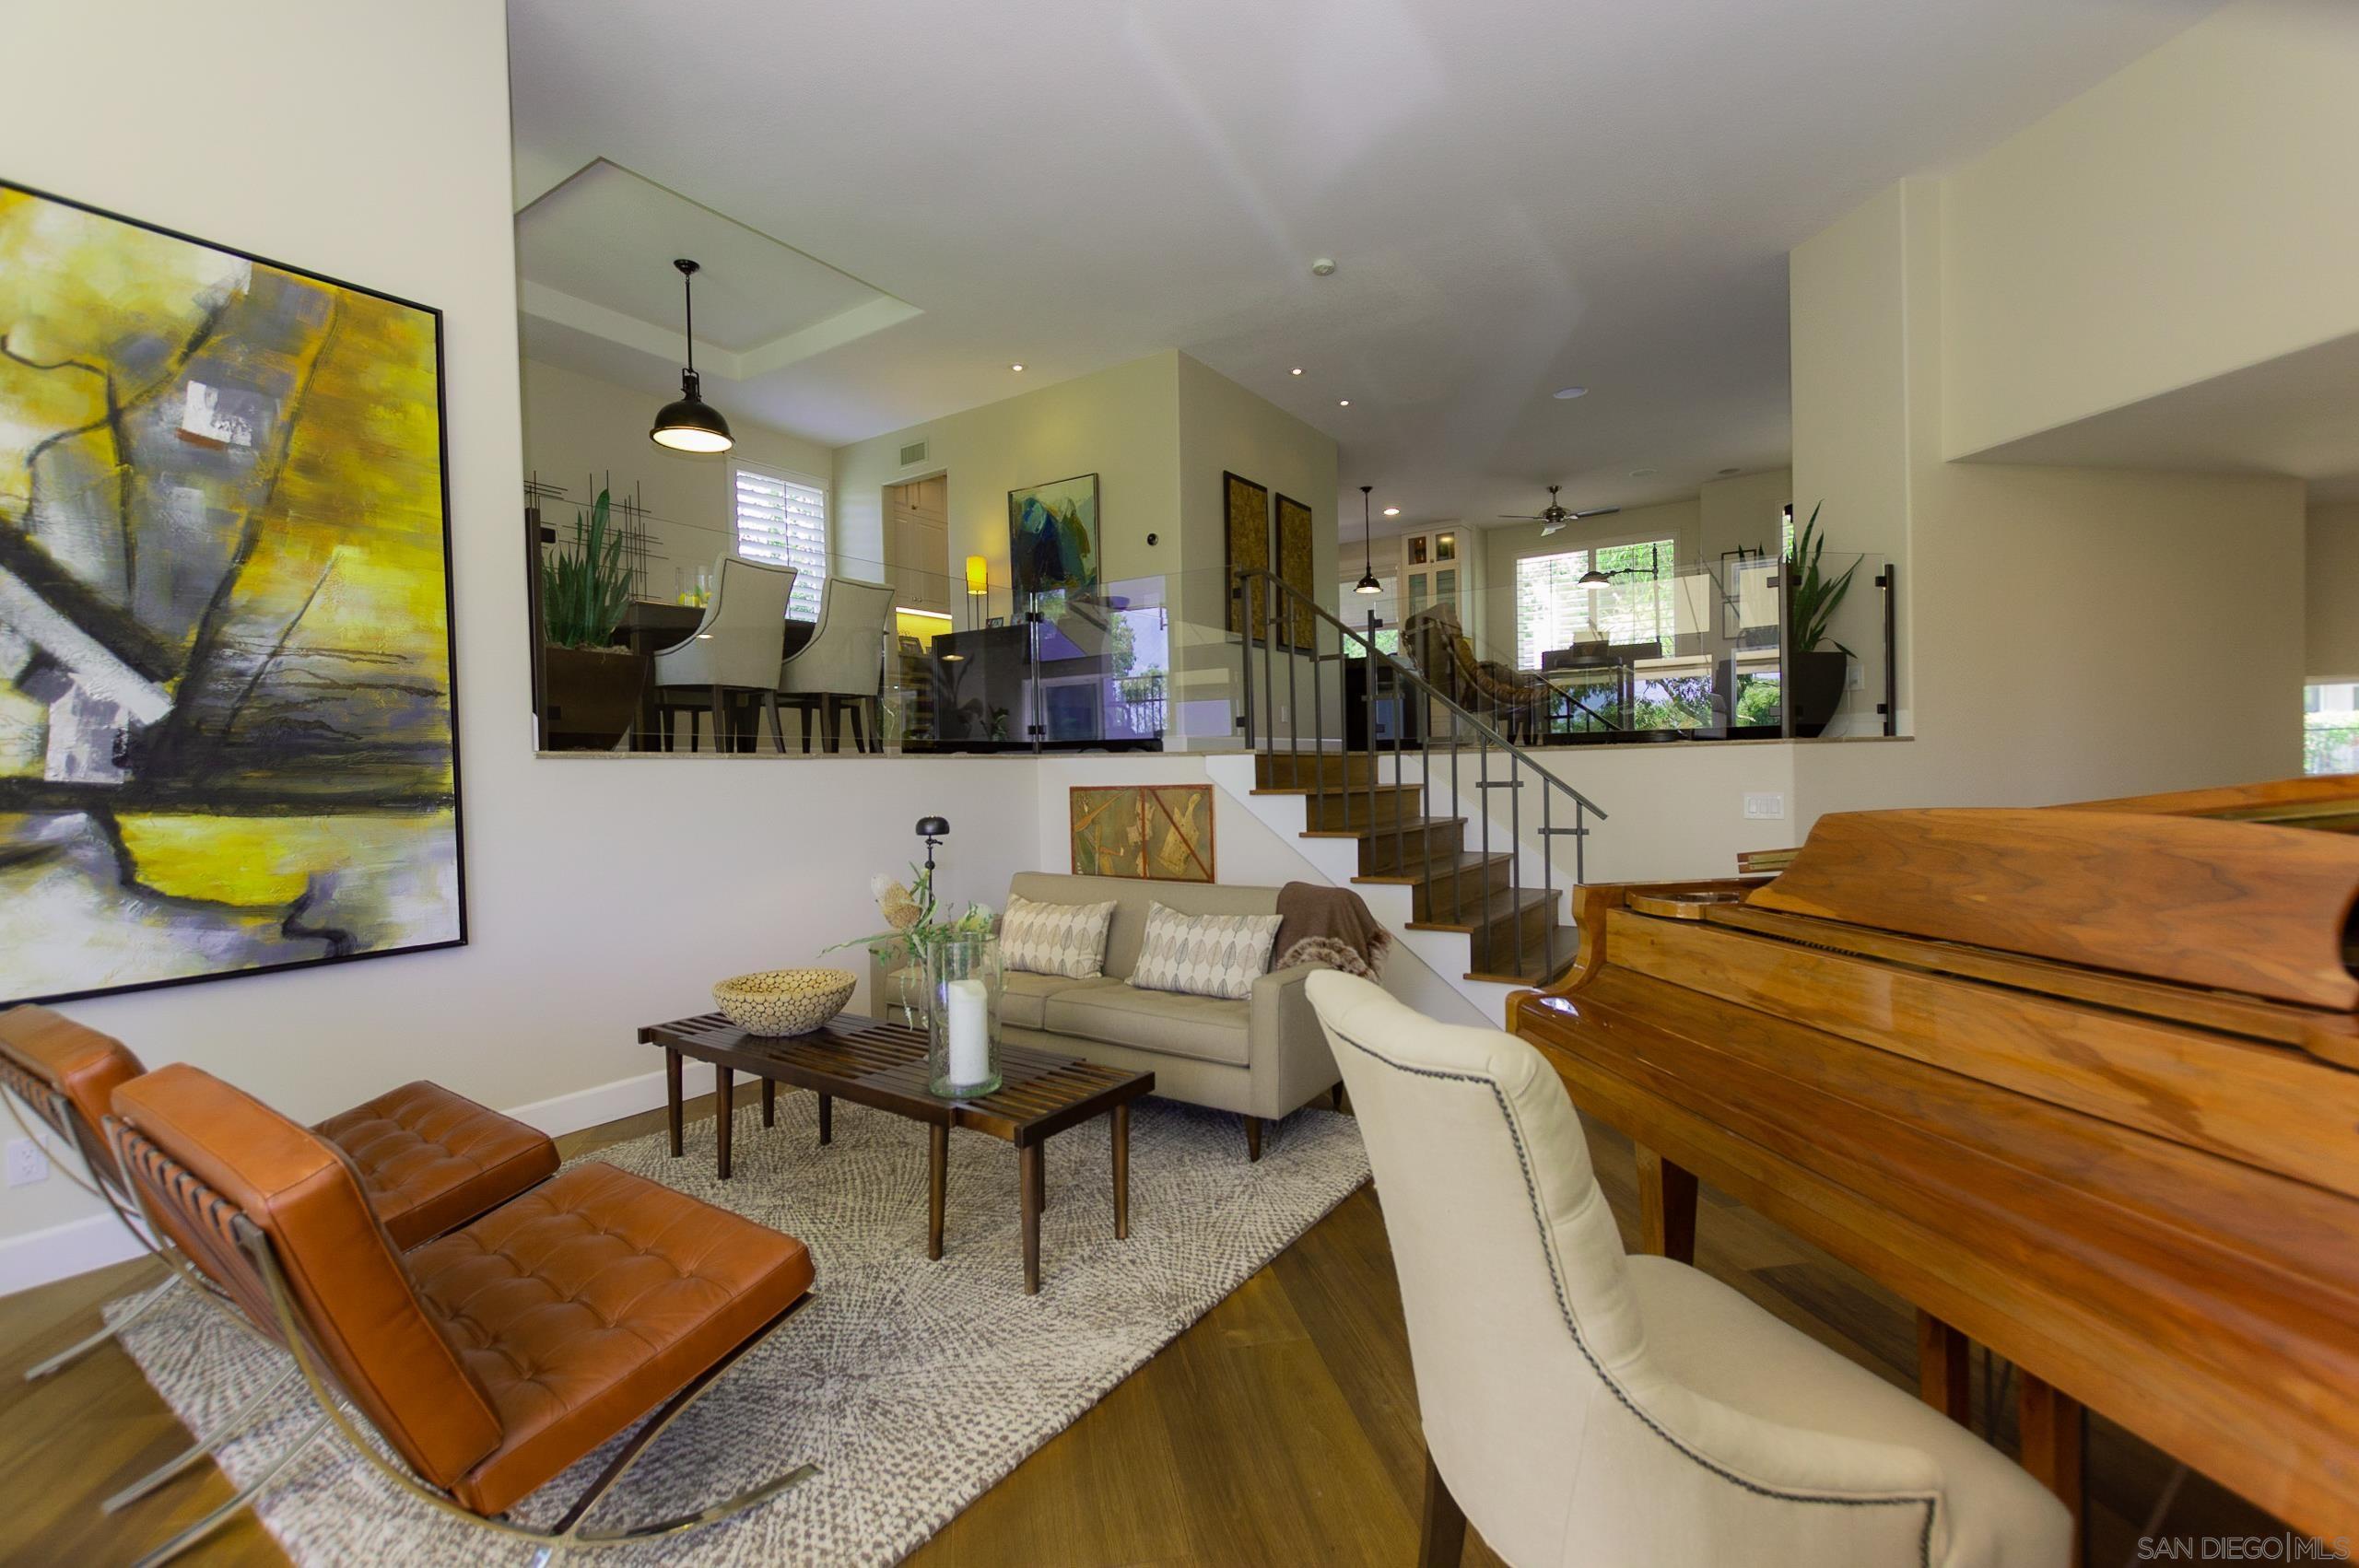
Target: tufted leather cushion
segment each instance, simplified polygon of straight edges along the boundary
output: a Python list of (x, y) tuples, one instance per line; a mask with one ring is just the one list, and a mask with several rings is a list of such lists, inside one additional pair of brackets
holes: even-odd
[(513, 1197), (555, 1173), (559, 1161), (552, 1141), (536, 1129), (428, 1082), (411, 1082), (317, 1124), (314, 1130), (341, 1147), (351, 1158), (379, 1217), (399, 1247), (407, 1250)]
[(119, 1184), (121, 1177), (112, 1154), (100, 1130), (111, 1110), (113, 1089), (146, 1071), (136, 1057), (116, 1038), (88, 1028), (46, 1008), (26, 1005), (0, 1012), (0, 1057), (30, 1078), (63, 1093), (83, 1119), (82, 1128), (59, 1129), (72, 1137), (100, 1178)]
[(459, 1231), (422, 1247), (408, 1258), (421, 1295), (492, 1400), (504, 1433), (498, 1448), (453, 1488), (461, 1502), (487, 1514), (502, 1511), (546, 1482), (739, 1346), (810, 1289), (814, 1268), (802, 1242), (607, 1164), (577, 1166)]
[[(502, 1429), (487, 1395), (417, 1295), (399, 1253), (370, 1208), (356, 1172), (335, 1146), (227, 1083), (188, 1064), (172, 1064), (123, 1084), (114, 1094), (114, 1113), (266, 1233), (308, 1331), (339, 1384), (382, 1435), (429, 1481), (450, 1488), (499, 1444)], [(232, 1291), (253, 1310), (251, 1285), (231, 1274)], [(208, 1265), (235, 1270), (239, 1258), (216, 1254)]]

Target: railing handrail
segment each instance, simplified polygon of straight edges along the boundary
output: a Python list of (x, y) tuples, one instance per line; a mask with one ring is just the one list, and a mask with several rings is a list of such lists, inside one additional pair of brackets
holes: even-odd
[(1367, 628), (1353, 628), (1306, 593), (1264, 568), (1233, 567), (1232, 597), (1242, 595), (1243, 585), (1257, 578), (1335, 627), (1342, 635), (1363, 644), (1370, 657), (1383, 660), (1393, 671), (1429, 698), (1448, 707), (1456, 718), (1469, 725), (1485, 743), (1497, 746), (1541, 776), (1544, 781), (1601, 820), (1610, 820), (1610, 813), (1537, 760), (1487, 725), (1481, 717), (1433, 685), (1416, 670), (1375, 645)]

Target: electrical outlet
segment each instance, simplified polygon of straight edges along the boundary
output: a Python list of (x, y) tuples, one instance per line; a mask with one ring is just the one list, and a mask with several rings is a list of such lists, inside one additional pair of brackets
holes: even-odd
[(46, 1153), (39, 1143), (29, 1138), (8, 1140), (6, 1148), (6, 1180), (8, 1187), (19, 1187), (45, 1181), (50, 1174), (50, 1161)]
[(1782, 819), (1784, 815), (1782, 793), (1775, 792), (1746, 792), (1743, 799), (1743, 815), (1749, 820), (1770, 820)]
[(1847, 665), (1846, 688), (1850, 691), (1857, 692), (1865, 690), (1864, 671), (1855, 661)]

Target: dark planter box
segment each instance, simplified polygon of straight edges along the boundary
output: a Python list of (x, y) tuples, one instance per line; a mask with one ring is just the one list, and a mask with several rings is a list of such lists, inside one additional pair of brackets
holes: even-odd
[(1848, 655), (1837, 649), (1822, 649), (1788, 655), (1786, 678), (1794, 718), (1794, 735), (1812, 739), (1821, 734), (1833, 719), (1843, 698)]
[(644, 656), (625, 649), (571, 649), (544, 646), (542, 712), (546, 750), (610, 750), (630, 731), (639, 712), (646, 665)]

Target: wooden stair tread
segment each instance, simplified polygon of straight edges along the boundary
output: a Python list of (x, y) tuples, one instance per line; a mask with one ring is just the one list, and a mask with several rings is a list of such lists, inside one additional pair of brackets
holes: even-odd
[(1299, 836), (1308, 838), (1343, 838), (1364, 839), (1392, 836), (1398, 828), (1404, 837), (1422, 831), (1456, 825), (1463, 826), (1466, 819), (1462, 817), (1406, 817), (1397, 823), (1388, 822), (1345, 827), (1304, 830)]
[(1562, 926), (1552, 929), (1545, 942), (1527, 944), (1526, 972), (1520, 974), (1487, 969), (1472, 969), (1465, 974), (1465, 979), (1525, 987), (1543, 986), (1556, 978), (1575, 961), (1579, 951), (1579, 927)]
[(1543, 907), (1561, 897), (1562, 890), (1552, 892), (1538, 889), (1510, 888), (1493, 891), (1481, 900), (1468, 900), (1476, 907), (1465, 911), (1465, 918), (1458, 920), (1414, 919), (1405, 923), (1408, 930), (1473, 933), (1492, 927), (1538, 907)]
[(1257, 786), (1249, 792), (1253, 795), (1289, 796), (1367, 800), (1372, 793), (1379, 797), (1421, 790), (1420, 783), (1377, 783), (1355, 782), (1348, 785), (1336, 784), (1322, 790), (1315, 786)]
[[(1511, 851), (1496, 850), (1486, 856), (1478, 850), (1461, 850), (1438, 854), (1433, 859), (1431, 873), (1437, 879), (1467, 872), (1475, 872), (1515, 859)], [(1356, 875), (1352, 880), (1359, 883), (1418, 886), (1427, 880), (1427, 869), (1421, 860), (1402, 873), (1374, 872)]]

